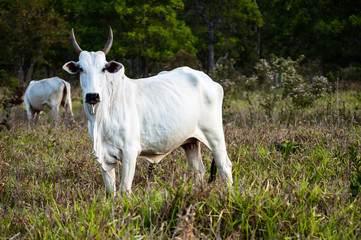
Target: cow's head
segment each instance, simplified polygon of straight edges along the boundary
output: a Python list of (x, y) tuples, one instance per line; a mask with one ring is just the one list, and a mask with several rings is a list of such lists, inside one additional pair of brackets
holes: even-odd
[(109, 51), (111, 47), (113, 40), (113, 35), (112, 30), (110, 27), (108, 40), (106, 45), (102, 51), (94, 52), (83, 51), (79, 46), (74, 35), (73, 28), (71, 31), (71, 41), (76, 53), (79, 55), (79, 61), (77, 62), (71, 61), (64, 64), (63, 69), (72, 74), (77, 74), (75, 73), (80, 72), (80, 82), (83, 93), (83, 98), (86, 103), (94, 106), (101, 101), (102, 97), (101, 95), (103, 87), (105, 86), (106, 76), (107, 72), (110, 73), (116, 73), (122, 68), (122, 64), (114, 61), (107, 62), (105, 56)]

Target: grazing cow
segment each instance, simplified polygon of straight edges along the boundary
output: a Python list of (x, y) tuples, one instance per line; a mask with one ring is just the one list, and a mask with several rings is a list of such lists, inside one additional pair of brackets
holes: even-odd
[(71, 93), (70, 84), (66, 81), (58, 77), (54, 77), (36, 81), (31, 81), (24, 95), (24, 101), (26, 106), (27, 114), (29, 120), (34, 118), (36, 114), (39, 114), (45, 107), (49, 107), (52, 111), (52, 119), (56, 119), (59, 112), (60, 105), (64, 106), (66, 112), (68, 116), (73, 117), (71, 97)]
[(195, 172), (197, 181), (201, 179), (205, 172), (200, 153), (200, 142), (206, 145), (213, 153), (215, 166), (219, 169), (222, 180), (232, 184), (232, 165), (227, 155), (222, 123), (222, 110), (223, 90), (221, 86), (213, 81), (205, 73), (186, 67), (181, 67), (152, 77), (133, 80), (125, 76), (123, 64), (113, 61), (107, 62), (105, 56), (110, 49), (113, 39), (112, 31), (110, 27), (108, 42), (102, 51), (93, 52), (83, 51), (77, 43), (72, 28), (71, 33), (72, 44), (79, 57), (79, 62), (70, 61), (63, 65), (63, 69), (72, 74), (80, 72), (80, 82), (83, 94), (85, 112), (88, 119), (88, 128), (93, 144), (93, 149), (101, 170), (107, 193), (115, 195), (115, 167), (118, 160), (122, 161), (122, 174), (120, 188), (120, 192), (129, 195), (135, 171), (137, 157), (142, 157), (153, 163), (157, 163), (170, 152), (179, 147), (184, 147), (186, 157), (191, 168)]

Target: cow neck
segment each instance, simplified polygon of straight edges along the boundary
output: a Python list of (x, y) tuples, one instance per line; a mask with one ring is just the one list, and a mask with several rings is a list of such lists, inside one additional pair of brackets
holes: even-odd
[(116, 131), (116, 121), (113, 120), (113, 117), (115, 101), (117, 99), (116, 92), (117, 87), (120, 83), (116, 81), (116, 77), (109, 74), (106, 74), (105, 85), (100, 95), (100, 100), (101, 100), (98, 104), (95, 117), (93, 126), (94, 138), (93, 147), (95, 155), (99, 163), (103, 163), (106, 153), (106, 149), (104, 149), (104, 141), (110, 138), (114, 135), (113, 132)]
[(131, 103), (133, 88), (133, 82), (123, 74), (119, 73), (113, 74), (108, 73), (106, 76), (106, 83), (101, 94), (101, 101), (98, 107), (95, 120), (95, 124), (99, 133), (103, 134), (104, 132), (111, 131), (116, 131), (120, 127), (119, 125), (127, 119), (127, 112), (125, 111)]

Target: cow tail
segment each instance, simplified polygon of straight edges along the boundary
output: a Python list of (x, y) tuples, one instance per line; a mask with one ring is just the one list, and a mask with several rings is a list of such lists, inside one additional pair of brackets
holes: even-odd
[(27, 113), (27, 116), (29, 120), (31, 119), (32, 115), (32, 108), (28, 98), (27, 93), (25, 93), (24, 96), (24, 101)]
[(216, 177), (217, 169), (214, 158), (213, 159), (211, 166), (210, 176), (208, 182), (209, 183), (213, 182), (214, 180), (215, 182)]
[(67, 97), (66, 99), (67, 92), (67, 88), (65, 82), (62, 81), (63, 89), (61, 102), (61, 106), (65, 107), (66, 105), (66, 101)]
[(70, 93), (70, 89), (68, 89), (68, 87), (66, 83), (67, 82), (62, 81), (63, 86), (64, 84), (63, 95), (62, 100), (61, 102), (65, 109), (69, 103), (68, 100), (68, 94)]
[(62, 81), (63, 86), (64, 85), (62, 101), (61, 103), (63, 107), (64, 106), (66, 113), (69, 114), (70, 117), (73, 117), (72, 107), (71, 98), (71, 87), (69, 83), (65, 81)]

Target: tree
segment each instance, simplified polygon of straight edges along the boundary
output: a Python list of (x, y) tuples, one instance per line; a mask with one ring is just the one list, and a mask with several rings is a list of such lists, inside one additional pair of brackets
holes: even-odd
[(225, 54), (230, 51), (242, 41), (242, 35), (250, 36), (249, 32), (254, 30), (255, 26), (262, 26), (263, 21), (256, 2), (249, 0), (232, 0), (228, 1), (218, 0), (213, 1), (199, 0), (188, 0), (186, 3), (186, 8), (190, 14), (188, 21), (193, 28), (198, 28), (198, 34), (201, 34), (207, 31), (208, 47), (208, 66), (210, 71), (213, 71), (215, 64), (215, 45), (223, 46)]
[(165, 0), (161, 1), (147, 0), (129, 0), (125, 1), (118, 1), (115, 7), (120, 17), (122, 30), (121, 35), (122, 47), (118, 47), (118, 51), (122, 56), (136, 60), (134, 66), (136, 72), (142, 72), (143, 76), (147, 75), (151, 72), (149, 68), (156, 67), (157, 62), (163, 61), (172, 56), (181, 50), (194, 54), (197, 53), (194, 44), (196, 39), (192, 34), (191, 29), (187, 27), (184, 21), (178, 19), (177, 13), (182, 10), (184, 6), (182, 0)]
[(6, 62), (14, 65), (18, 72), (19, 81), (24, 87), (31, 80), (34, 70), (35, 64), (44, 60), (44, 56), (50, 52), (53, 45), (64, 44), (67, 39), (65, 36), (65, 21), (53, 8), (49, 7), (46, 0), (2, 0), (0, 3), (0, 32), (2, 37), (0, 41), (2, 46), (7, 46), (1, 56), (1, 62)]
[[(92, 0), (84, 0), (80, 1), (68, 0), (47, 0), (52, 2), (52, 4), (60, 14), (64, 16), (68, 23), (66, 31), (67, 37), (67, 47), (71, 47), (69, 36), (71, 28), (74, 28), (75, 33), (78, 42), (82, 48), (82, 49), (90, 51), (97, 51), (102, 49), (108, 38), (109, 26), (111, 26), (115, 35), (122, 27), (122, 24), (119, 19), (119, 15), (115, 9), (118, 0), (100, 0), (96, 1)], [(117, 45), (119, 39), (115, 36), (115, 40), (113, 46)], [(114, 51), (110, 51), (108, 55), (112, 55)]]
[(361, 7), (361, 2), (357, 0), (323, 0), (317, 1), (295, 0), (275, 0), (271, 3), (268, 1), (259, 1), (260, 8), (264, 15), (265, 23), (262, 33), (263, 44), (266, 49), (272, 50), (272, 53), (285, 57), (291, 56), (295, 58), (304, 53), (310, 59), (320, 59), (320, 68), (323, 74), (327, 72), (325, 68), (327, 63), (341, 66), (355, 60), (360, 62), (361, 58), (360, 50), (361, 44), (361, 15), (360, 11)]

